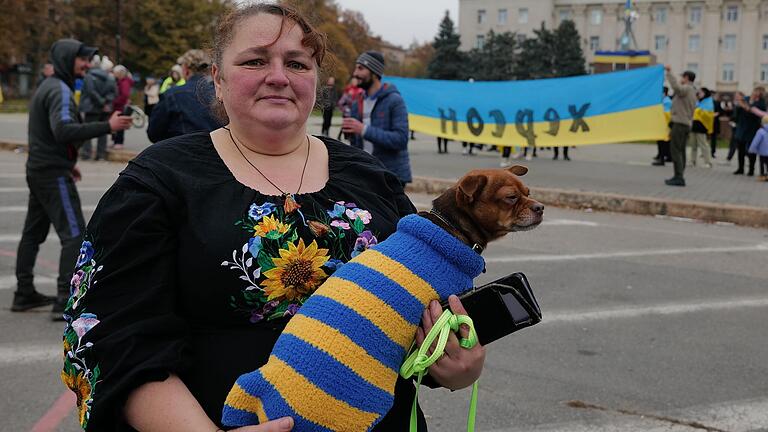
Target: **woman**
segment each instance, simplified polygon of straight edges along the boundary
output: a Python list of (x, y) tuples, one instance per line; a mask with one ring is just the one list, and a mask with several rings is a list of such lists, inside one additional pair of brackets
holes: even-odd
[(148, 77), (145, 84), (144, 91), (144, 111), (148, 119), (151, 115), (152, 111), (155, 106), (159, 101), (159, 85), (157, 81), (154, 77)]
[[(132, 87), (134, 82), (130, 73), (124, 65), (116, 65), (113, 70), (117, 85), (117, 94), (113, 102), (113, 111), (122, 112), (125, 107), (130, 104), (130, 98)], [(124, 131), (121, 130), (113, 134), (113, 149), (122, 149), (124, 142)]]
[(712, 168), (711, 157), (711, 151), (707, 139), (707, 135), (712, 131), (714, 123), (714, 104), (711, 95), (711, 91), (703, 86), (697, 93), (698, 103), (694, 113), (693, 121), (691, 131), (688, 138), (688, 145), (690, 152), (689, 164), (692, 166), (697, 166), (697, 153), (701, 153), (701, 157), (703, 161), (703, 167), (708, 168)]
[(164, 79), (159, 91), (161, 95), (171, 88), (177, 86), (183, 86), (186, 82), (182, 74), (183, 71), (181, 65), (177, 64), (171, 68), (170, 75)]
[(745, 174), (753, 177), (756, 160), (756, 155), (746, 152), (749, 146), (761, 126), (761, 118), (750, 110), (755, 108), (759, 111), (766, 111), (765, 88), (761, 87), (755, 87), (748, 102), (742, 98), (737, 100), (739, 111), (739, 123), (737, 127), (738, 155), (738, 169), (733, 173), (737, 175), (744, 174), (745, 162), (745, 157), (749, 163), (748, 172)]
[[(415, 211), (397, 179), (369, 155), (334, 140), (306, 135), (307, 121), (314, 105), (319, 72), (326, 51), (325, 38), (288, 7), (257, 3), (234, 11), (220, 22), (213, 44), (213, 75), (217, 94), (216, 111), (227, 117), (226, 126), (213, 132), (184, 135), (154, 145), (132, 161), (100, 203), (90, 223), (72, 285), (72, 295), (66, 314), (64, 382), (77, 393), (80, 419), (89, 430), (217, 431), (225, 397), (238, 376), (264, 365), (285, 322), (334, 269), (393, 232), (399, 218)], [(445, 355), (429, 369), (435, 383), (454, 390), (470, 385), (481, 373), (485, 349), (460, 350), (454, 337), (450, 342), (456, 356)], [(411, 381), (398, 380), (393, 407), (375, 430), (407, 430), (415, 390)], [(271, 423), (238, 429), (244, 431), (290, 430)], [(436, 301), (424, 315), (426, 328), (441, 311)], [(423, 415), (419, 412), (420, 431), (427, 429)]]

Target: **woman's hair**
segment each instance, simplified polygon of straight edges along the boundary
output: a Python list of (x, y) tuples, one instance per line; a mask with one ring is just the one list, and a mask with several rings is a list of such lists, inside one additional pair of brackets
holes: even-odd
[[(303, 33), (301, 44), (312, 51), (312, 57), (321, 69), (327, 52), (327, 37), (310, 24), (308, 20), (295, 9), (290, 6), (270, 3), (258, 3), (237, 8), (222, 17), (218, 22), (214, 35), (211, 51), (212, 61), (221, 70), (223, 53), (231, 43), (242, 22), (248, 18), (261, 14), (267, 14), (282, 17), (280, 29), (277, 38), (265, 47), (273, 45), (282, 36), (286, 26), (286, 21), (290, 21), (299, 26)], [(222, 102), (214, 98), (211, 104), (211, 109), (213, 116), (223, 123), (228, 122), (228, 118)]]

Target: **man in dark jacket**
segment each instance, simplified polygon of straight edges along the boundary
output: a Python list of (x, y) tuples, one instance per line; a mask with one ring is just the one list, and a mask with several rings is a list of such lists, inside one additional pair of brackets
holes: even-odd
[(395, 87), (390, 84), (382, 84), (381, 79), (385, 68), (383, 55), (375, 51), (367, 51), (358, 57), (353, 75), (359, 82), (359, 87), (366, 91), (351, 106), (351, 117), (344, 117), (342, 128), (343, 132), (352, 134), (352, 145), (365, 150), (377, 157), (385, 167), (394, 173), (404, 185), (412, 181), (407, 145), (409, 139), (408, 114), (404, 100)]
[[(50, 58), (54, 68), (54, 75), (43, 81), (31, 100), (29, 113), (28, 132), (29, 153), (26, 165), (27, 182), (30, 190), (28, 209), (17, 255), (16, 272), (18, 283), (11, 310), (22, 311), (54, 303), (52, 315), (53, 320), (63, 320), (62, 314), (69, 296), (69, 286), (85, 226), (78, 193), (74, 182), (80, 179), (80, 173), (75, 165), (79, 148), (83, 140), (92, 138), (130, 127), (132, 118), (115, 114), (107, 121), (88, 123), (81, 122), (74, 99), (74, 79), (84, 76), (89, 67), (89, 62), (97, 50), (73, 39), (63, 39), (54, 43), (51, 49)], [(62, 244), (57, 283), (57, 296), (55, 300), (36, 291), (33, 281), (34, 267), (40, 244), (45, 241), (51, 224), (53, 224)]]
[[(116, 96), (117, 92), (116, 81), (107, 71), (101, 68), (101, 63), (96, 55), (85, 77), (79, 105), (79, 109), (84, 115), (84, 119), (86, 123), (97, 122), (104, 122), (108, 119), (112, 110), (112, 103)], [(98, 136), (95, 159), (97, 160), (106, 159), (107, 145), (107, 134)], [(90, 159), (92, 150), (91, 144), (91, 140), (87, 140), (83, 145), (81, 151), (81, 159), (86, 160)]]
[(152, 143), (177, 136), (195, 132), (206, 131), (210, 132), (223, 126), (211, 113), (209, 106), (215, 96), (214, 86), (209, 73), (211, 62), (210, 57), (202, 50), (195, 49), (187, 51), (178, 61), (182, 67), (185, 84), (168, 89), (153, 110), (149, 120), (147, 135)]

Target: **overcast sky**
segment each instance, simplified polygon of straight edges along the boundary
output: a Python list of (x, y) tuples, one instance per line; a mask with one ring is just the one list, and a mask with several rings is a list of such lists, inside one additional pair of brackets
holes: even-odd
[(437, 33), (439, 24), (444, 15), (445, 10), (449, 10), (451, 19), (457, 24), (459, 0), (335, 0), (342, 8), (356, 10), (362, 12), (373, 33), (381, 36), (388, 42), (407, 48), (415, 39), (419, 42), (431, 41)]

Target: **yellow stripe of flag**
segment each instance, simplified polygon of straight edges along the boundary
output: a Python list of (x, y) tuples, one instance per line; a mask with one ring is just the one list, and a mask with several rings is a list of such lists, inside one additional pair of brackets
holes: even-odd
[(274, 386), (283, 398), (297, 414), (324, 427), (334, 430), (362, 431), (366, 430), (379, 418), (379, 414), (366, 412), (358, 409), (329, 395), (319, 388), (296, 371), (289, 365), (273, 355), (269, 359), (269, 363), (272, 367), (262, 369), (265, 379)]

